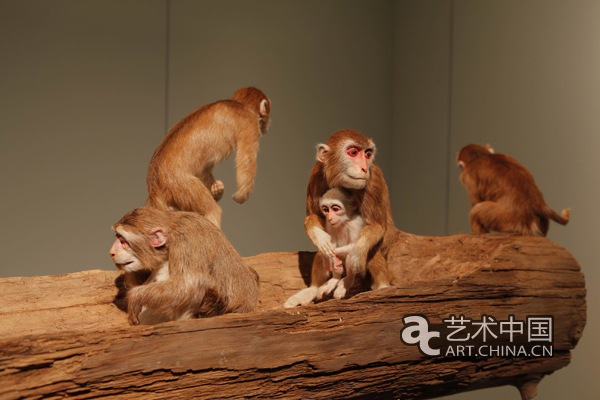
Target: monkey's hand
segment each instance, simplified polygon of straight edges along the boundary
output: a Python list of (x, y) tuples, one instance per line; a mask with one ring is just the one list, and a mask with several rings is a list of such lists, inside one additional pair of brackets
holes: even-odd
[(332, 271), (334, 267), (334, 261), (333, 259), (328, 257), (324, 257), (323, 263), (323, 267), (325, 271)]
[(219, 201), (222, 197), (224, 192), (224, 184), (219, 180), (215, 180), (211, 187), (211, 193), (215, 201)]
[(139, 314), (140, 314), (142, 310), (142, 306), (141, 305), (136, 303), (135, 305), (133, 304), (129, 304), (128, 307), (128, 319), (130, 324), (133, 325), (139, 325), (140, 323), (139, 318)]
[(343, 273), (343, 261), (339, 258), (336, 255), (334, 262), (333, 268), (332, 269), (333, 271), (338, 273), (341, 274)]
[(328, 233), (321, 229), (317, 228), (312, 228), (308, 233), (309, 238), (322, 254), (324, 258), (332, 259), (335, 257), (334, 248), (331, 242), (331, 237)]
[(241, 192), (238, 190), (232, 197), (234, 201), (235, 201), (240, 204), (242, 204), (246, 201), (248, 200), (250, 193), (245, 193)]

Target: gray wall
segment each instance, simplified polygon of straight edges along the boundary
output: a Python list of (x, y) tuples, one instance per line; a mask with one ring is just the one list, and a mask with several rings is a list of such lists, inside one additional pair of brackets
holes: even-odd
[[(600, 352), (593, 339), (600, 334), (599, 287), (600, 275), (598, 271), (600, 211), (596, 204), (600, 191), (598, 183), (600, 140), (600, 2), (593, 0), (562, 1), (558, 0), (520, 1), (458, 1), (401, 1), (396, 3), (394, 83), (394, 153), (402, 156), (395, 160), (393, 187), (396, 225), (407, 231), (430, 235), (469, 232), (468, 213), (470, 208), (466, 192), (459, 182), (455, 159), (460, 148), (469, 143), (492, 144), (497, 152), (510, 154), (523, 163), (535, 176), (548, 204), (556, 210), (572, 207), (571, 221), (567, 227), (552, 223), (548, 237), (570, 251), (580, 263), (587, 280), (588, 321), (583, 337), (572, 355), (572, 365), (544, 379), (538, 388), (539, 399), (597, 399), (600, 387), (596, 374), (599, 366)], [(515, 388), (503, 387), (453, 396), (452, 399), (506, 399), (519, 398)]]
[(161, 136), (164, 131), (166, 22), (164, 1), (103, 1), (0, 1), (0, 183), (0, 240), (3, 258), (0, 276), (21, 276), (57, 274), (89, 269), (112, 269), (108, 253), (113, 235), (109, 227), (125, 213), (145, 201), (145, 174), (150, 157), (156, 145), (152, 138)]
[[(465, 143), (491, 143), (498, 152), (513, 155), (532, 171), (551, 208), (572, 207), (572, 221), (566, 228), (553, 223), (548, 237), (569, 249), (581, 264), (588, 282), (589, 323), (573, 356), (572, 365), (545, 379), (539, 386), (540, 399), (594, 398), (600, 390), (595, 374), (600, 354), (592, 339), (598, 335), (598, 230), (600, 214), (595, 203), (600, 194), (595, 172), (600, 170), (600, 112), (600, 3), (594, 0), (494, 1), (435, 0), (391, 1), (100, 1), (9, 1), (0, 1), (0, 186), (0, 244), (3, 255), (0, 276), (22, 276), (66, 273), (87, 269), (114, 269), (107, 252), (114, 237), (109, 227), (128, 211), (143, 204), (146, 195), (145, 176), (149, 158), (169, 127), (199, 105), (229, 97), (239, 87), (253, 85), (262, 89), (273, 101), (273, 121), (269, 133), (262, 139), (255, 190), (247, 204), (239, 205), (230, 199), (235, 187), (233, 159), (216, 168), (215, 176), (225, 182), (223, 230), (242, 255), (312, 249), (302, 227), (306, 184), (317, 144), (338, 129), (354, 128), (373, 138), (379, 146), (378, 160), (388, 180), (396, 225), (407, 232), (430, 235), (468, 232), (468, 200), (453, 159)], [(457, 399), (518, 398), (516, 389), (507, 387), (452, 396)]]
[[(272, 123), (268, 133), (261, 140), (255, 188), (249, 200), (241, 206), (230, 199), (235, 190), (235, 171), (233, 157), (215, 169), (215, 177), (224, 181), (226, 193), (219, 203), (223, 209), (222, 229), (241, 255), (248, 256), (265, 252), (307, 250), (313, 248), (303, 229), (306, 189), (309, 173), (315, 161), (316, 144), (325, 140), (338, 129), (353, 128), (373, 138), (382, 149), (377, 160), (385, 170), (389, 170), (390, 153), (385, 151), (391, 144), (392, 116), (392, 75), (393, 15), (389, 12), (392, 2), (346, 1), (313, 1), (296, 2), (264, 1), (221, 1), (217, 2), (171, 1), (168, 113), (169, 125), (174, 124), (197, 106), (231, 96), (237, 88), (252, 85), (264, 91), (272, 100)], [(153, 145), (158, 145), (163, 134), (154, 137)]]

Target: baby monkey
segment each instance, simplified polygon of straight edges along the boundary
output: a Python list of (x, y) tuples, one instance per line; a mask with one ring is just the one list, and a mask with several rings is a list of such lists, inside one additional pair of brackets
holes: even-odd
[(318, 252), (313, 263), (312, 270), (311, 286), (302, 290), (288, 299), (284, 304), (284, 308), (289, 308), (301, 305), (306, 305), (315, 299), (320, 299), (334, 290), (333, 296), (338, 299), (343, 298), (354, 283), (355, 275), (350, 269), (346, 269), (347, 276), (341, 280), (343, 268), (346, 258), (353, 248), (364, 226), (364, 222), (357, 208), (356, 202), (345, 189), (334, 188), (326, 192), (319, 200), (321, 212), (325, 218), (325, 234), (330, 242), (335, 255), (330, 258)]
[[(317, 299), (321, 299), (325, 295), (331, 293), (336, 287), (341, 279), (343, 269), (342, 265), (352, 249), (364, 226), (364, 222), (357, 210), (356, 203), (344, 189), (334, 188), (326, 192), (320, 200), (321, 211), (326, 219), (325, 230), (331, 237), (331, 244), (334, 249), (335, 257), (332, 258), (324, 257), (324, 270), (332, 272), (332, 277), (323, 285), (317, 290)], [(335, 290), (334, 297), (339, 299), (344, 297), (347, 290), (351, 287), (354, 282), (354, 274), (348, 269), (347, 274), (339, 288)]]

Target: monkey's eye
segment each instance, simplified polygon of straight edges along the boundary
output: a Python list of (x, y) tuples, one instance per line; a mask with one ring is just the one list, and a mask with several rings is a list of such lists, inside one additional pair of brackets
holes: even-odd
[(323, 208), (322, 206), (322, 210), (324, 213), (328, 213), (329, 211), (328, 207), (324, 206)]
[(341, 209), (341, 207), (335, 205), (331, 207), (332, 211), (337, 212), (339, 212)]
[(130, 246), (128, 242), (127, 242), (125, 238), (120, 235), (117, 235), (117, 238), (121, 244), (124, 249), (128, 249)]
[(347, 154), (352, 157), (356, 157), (359, 153), (359, 149), (355, 147), (351, 147), (346, 150)]
[(372, 157), (373, 153), (373, 151), (371, 150), (366, 150), (365, 152), (365, 156), (368, 160), (369, 159)]

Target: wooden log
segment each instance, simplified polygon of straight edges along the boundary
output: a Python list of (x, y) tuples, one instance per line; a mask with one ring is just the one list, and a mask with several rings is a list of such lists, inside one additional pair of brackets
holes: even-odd
[[(523, 400), (531, 398), (541, 377), (567, 365), (586, 322), (585, 281), (577, 261), (562, 247), (544, 238), (490, 234), (425, 237), (401, 233), (388, 258), (395, 271), (396, 286), (378, 291), (361, 292), (346, 300), (330, 300), (286, 311), (280, 307), (287, 298), (308, 284), (313, 253), (268, 253), (244, 259), (261, 275), (260, 312), (136, 327), (128, 326), (123, 301), (122, 279), (117, 271), (92, 270), (66, 275), (0, 279), (0, 399), (83, 398), (108, 397), (120, 399), (261, 398), (381, 398), (424, 399), (470, 390), (510, 384), (520, 388)], [(422, 355), (416, 346), (405, 346), (400, 339), (404, 315), (419, 314), (427, 316), (433, 325), (452, 314), (480, 318), (484, 313), (505, 320), (511, 313), (523, 321), (527, 315), (554, 315), (554, 357), (434, 357)]]

